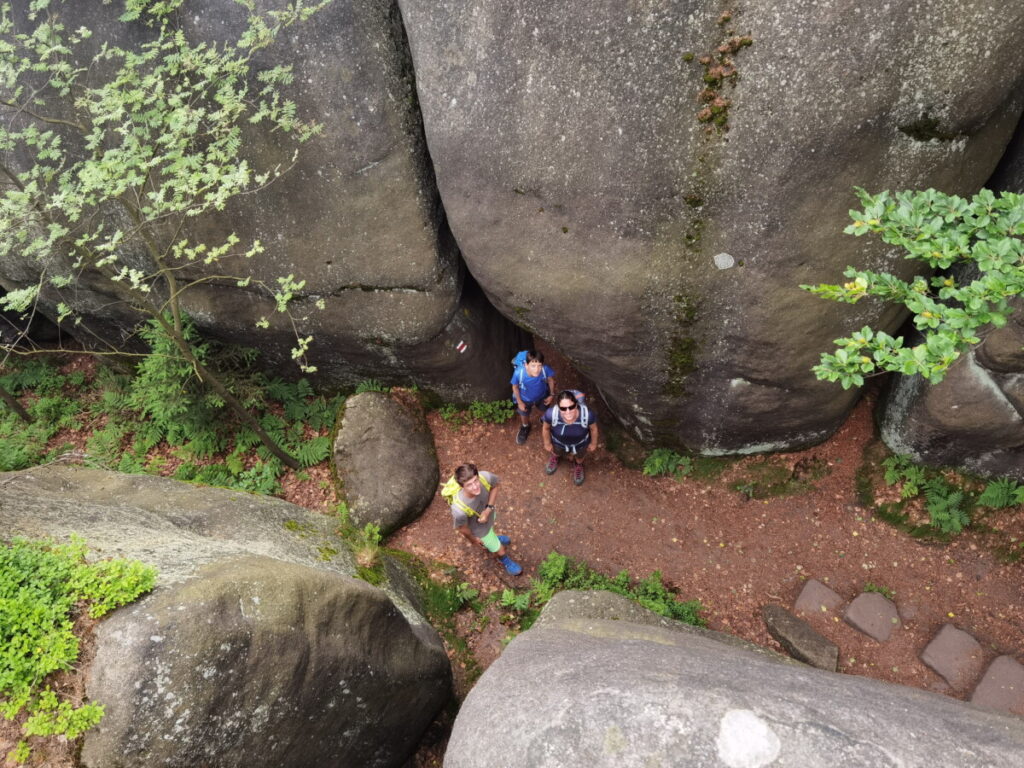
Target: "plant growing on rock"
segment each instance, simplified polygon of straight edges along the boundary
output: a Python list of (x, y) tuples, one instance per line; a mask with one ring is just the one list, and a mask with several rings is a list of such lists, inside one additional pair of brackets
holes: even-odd
[(928, 277), (919, 275), (908, 281), (887, 272), (864, 271), (849, 266), (843, 274), (849, 281), (841, 285), (824, 284), (799, 286), (823, 298), (853, 304), (869, 296), (906, 307), (923, 339), (912, 347), (904, 346), (904, 339), (866, 326), (849, 337), (837, 339), (835, 353), (823, 353), (813, 372), (821, 380), (838, 381), (845, 388), (862, 385), (865, 376), (888, 371), (909, 375), (918, 374), (935, 384), (941, 381), (950, 365), (971, 345), (981, 344), (989, 330), (1003, 326), (1012, 310), (1010, 300), (1024, 293), (1024, 195), (982, 190), (969, 200), (933, 190), (871, 194), (859, 188), (855, 189), (863, 209), (849, 211), (854, 222), (843, 231), (858, 236), (871, 233), (902, 250), (904, 258), (915, 260), (938, 272)]
[[(281, 10), (258, 13), (252, 0), (238, 0), (248, 11), (248, 26), (236, 41), (191, 43), (177, 24), (182, 0), (126, 0), (121, 22), (135, 24), (134, 43), (124, 48), (110, 41), (92, 42), (90, 28), (66, 29), (59, 0), (34, 0), (0, 5), (0, 108), (5, 112), (0, 131), (0, 177), (6, 182), (0, 200), (0, 259), (35, 263), (40, 278), (34, 283), (11, 286), (0, 305), (27, 314), (41, 301), (60, 323), (71, 323), (83, 334), (87, 333), (75, 295), (80, 288), (97, 288), (114, 299), (107, 311), (131, 324), (154, 323), (165, 333), (202, 383), (220, 397), (278, 458), (293, 469), (299, 467), (226, 386), (220, 374), (202, 360), (186, 336), (186, 297), (195, 287), (218, 283), (269, 295), (297, 339), (292, 355), (305, 372), (314, 371), (304, 357), (312, 339), (301, 335), (288, 306), (305, 285), (291, 273), (266, 283), (259, 279), (250, 261), (265, 251), (259, 240), (244, 244), (234, 232), (219, 242), (192, 241), (187, 233), (193, 222), (223, 210), (234, 197), (258, 193), (287, 170), (290, 164), (259, 160), (249, 145), (274, 133), (278, 144), (296, 147), (318, 133), (319, 125), (297, 118), (295, 104), (282, 95), (292, 78), (290, 66), (260, 67), (254, 60), (282, 32), (324, 6), (297, 0)], [(16, 345), (6, 342), (2, 348), (9, 355)]]

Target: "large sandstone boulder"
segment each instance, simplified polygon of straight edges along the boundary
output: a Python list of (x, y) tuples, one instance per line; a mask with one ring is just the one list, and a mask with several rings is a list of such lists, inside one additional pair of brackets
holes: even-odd
[(834, 339), (867, 323), (894, 331), (900, 316), (873, 304), (842, 307), (798, 291), (797, 284), (837, 280), (848, 263), (906, 273), (907, 264), (879, 244), (842, 235), (856, 184), (872, 190), (934, 186), (953, 193), (977, 190), (995, 167), (1024, 106), (1024, 5), (1014, 3), (995, 13), (981, 0), (935, 0), (923, 5), (850, 6), (792, 1), (749, 4), (725, 21), (722, 3), (698, 0), (676, 3), (604, 1), (580, 3), (399, 0), (411, 47), (427, 141), (448, 220), (469, 267), (498, 309), (566, 353), (597, 386), (619, 418), (640, 437), (673, 440), (708, 453), (779, 449), (819, 441), (841, 422), (857, 394), (815, 380), (809, 369)]
[(334, 446), (334, 466), (353, 521), (359, 528), (369, 523), (377, 524), (385, 535), (411, 522), (423, 512), (432, 500), (439, 482), (439, 470), (432, 436), (421, 407), (407, 394), (389, 394), (378, 392), (366, 392), (347, 398)]
[(716, 640), (713, 634), (590, 616), (587, 601), (577, 600), (574, 612), (559, 608), (559, 620), (541, 623), (514, 639), (468, 695), (457, 717), (445, 757), (446, 768), (522, 765), (534, 768), (623, 768), (651, 766), (753, 768), (772, 766), (830, 766), (834, 768), (964, 766), (1007, 768), (1018, 765), (1024, 744), (1024, 730), (1017, 718), (988, 713), (946, 697), (867, 679), (825, 672)]
[(96, 652), (87, 684), (87, 695), (107, 708), (102, 724), (85, 734), (82, 765), (97, 768), (173, 766), (397, 766), (408, 760), (421, 735), (450, 695), (450, 667), (438, 635), (412, 607), (413, 597), (392, 589), (408, 580), (395, 577), (383, 591), (350, 576), (355, 571), (343, 544), (333, 537), (330, 519), (281, 501), (215, 489), (199, 488), (170, 480), (69, 467), (47, 467), (0, 475), (0, 527), (6, 535), (64, 538), (76, 531), (99, 555), (138, 558), (160, 569), (155, 591), (103, 620), (95, 630)]
[[(416, 105), (411, 64), (400, 19), (392, 2), (381, 0), (337, 0), (307, 23), (297, 26), (259, 56), (262, 66), (294, 65), (295, 81), (288, 91), (303, 115), (323, 123), (323, 135), (304, 146), (297, 165), (262, 193), (235, 199), (221, 216), (191, 223), (190, 239), (218, 243), (234, 231), (247, 243), (259, 238), (267, 251), (240, 268), (271, 285), (289, 273), (307, 282), (292, 305), (302, 335), (315, 336), (309, 359), (319, 368), (319, 378), (331, 386), (350, 386), (368, 377), (393, 383), (413, 381), (451, 401), (494, 400), (505, 392), (494, 370), (504, 367), (518, 345), (516, 329), (489, 305), (468, 275), (445, 223)], [(267, 295), (229, 283), (199, 284), (184, 296), (186, 308), (211, 335), (261, 349), (263, 365), (286, 372), (296, 370), (289, 357), (295, 335)], [(244, 27), (247, 8), (231, 0), (188, 0), (180, 19), (191, 40), (234, 39)], [(83, 276), (74, 301), (94, 331), (116, 344), (134, 318), (118, 310), (106, 285)], [(95, 7), (71, 3), (61, 7), (62, 20), (69, 29), (84, 24), (96, 30), (93, 40), (125, 44), (146, 34), (140, 24), (126, 25), (116, 21), (124, 9), (117, 3)], [(292, 148), (277, 143), (277, 134), (254, 138), (261, 165), (290, 165)], [(40, 270), (37, 264), (0, 264), (0, 284), (8, 289), (36, 282)], [(264, 315), (274, 323), (268, 331), (257, 331), (254, 324)], [(327, 303), (323, 312), (313, 308), (319, 298)], [(264, 8), (281, 5), (267, 0), (255, 4)]]

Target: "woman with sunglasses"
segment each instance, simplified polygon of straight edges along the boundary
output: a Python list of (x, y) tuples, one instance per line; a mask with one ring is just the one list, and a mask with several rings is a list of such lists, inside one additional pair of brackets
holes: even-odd
[(562, 390), (556, 400), (556, 404), (547, 410), (543, 417), (543, 428), (542, 435), (544, 446), (550, 453), (545, 469), (547, 474), (553, 474), (557, 469), (561, 456), (571, 455), (574, 463), (572, 474), (574, 485), (581, 485), (585, 478), (583, 463), (585, 454), (596, 449), (598, 440), (597, 415), (582, 402), (582, 395), (572, 390)]

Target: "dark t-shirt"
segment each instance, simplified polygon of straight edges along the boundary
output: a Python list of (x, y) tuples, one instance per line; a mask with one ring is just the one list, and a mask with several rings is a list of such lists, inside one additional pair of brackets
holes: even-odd
[(544, 422), (551, 426), (551, 436), (554, 444), (564, 449), (575, 447), (582, 448), (590, 442), (590, 425), (597, 424), (597, 414), (589, 409), (588, 424), (585, 428), (582, 424), (583, 409), (588, 407), (584, 405), (580, 406), (580, 416), (571, 424), (566, 424), (562, 419), (560, 413), (557, 425), (553, 425), (554, 413), (557, 409), (557, 404), (547, 409), (542, 418)]

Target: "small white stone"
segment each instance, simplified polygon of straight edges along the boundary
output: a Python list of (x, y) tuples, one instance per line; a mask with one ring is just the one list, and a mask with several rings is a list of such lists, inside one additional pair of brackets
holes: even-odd
[(733, 256), (724, 252), (715, 255), (713, 258), (714, 263), (717, 268), (721, 270), (732, 268), (735, 264), (735, 260)]
[(763, 768), (776, 760), (781, 750), (781, 742), (769, 725), (751, 710), (730, 710), (723, 715), (717, 740), (718, 757), (730, 768)]

